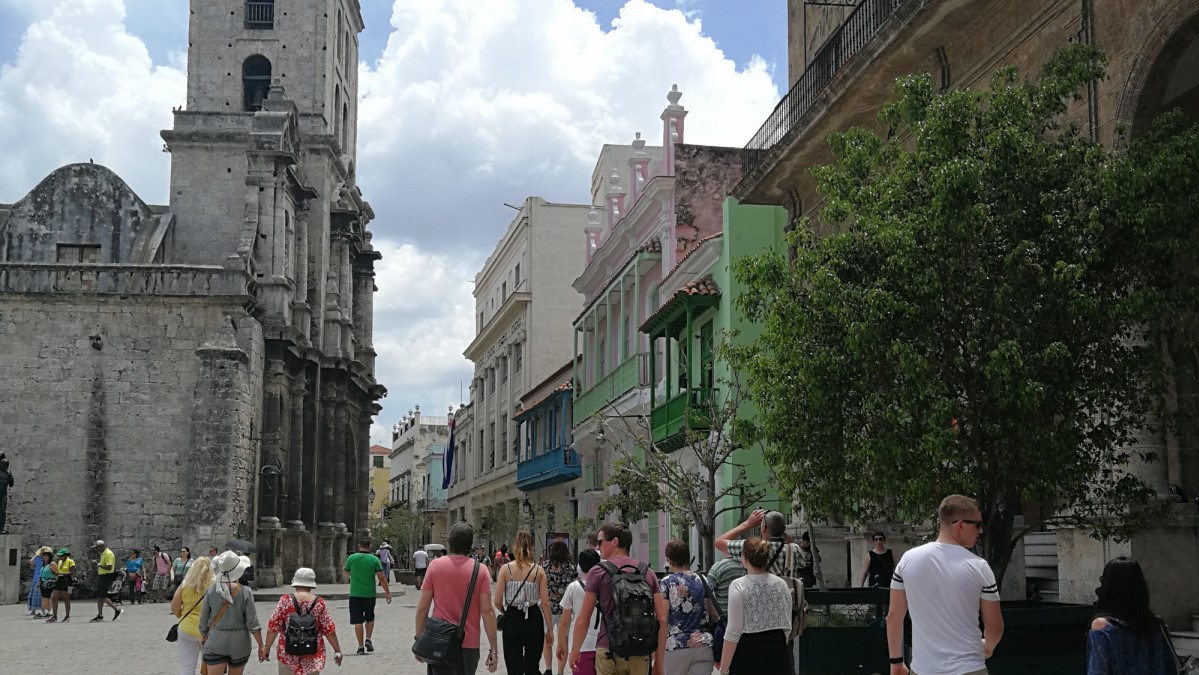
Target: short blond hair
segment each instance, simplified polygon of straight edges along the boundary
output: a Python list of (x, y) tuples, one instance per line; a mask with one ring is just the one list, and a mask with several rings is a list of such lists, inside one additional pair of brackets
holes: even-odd
[(946, 497), (942, 500), (938, 508), (939, 521), (941, 525), (948, 525), (955, 521), (977, 513), (981, 514), (980, 504), (974, 499), (963, 495), (955, 494)]

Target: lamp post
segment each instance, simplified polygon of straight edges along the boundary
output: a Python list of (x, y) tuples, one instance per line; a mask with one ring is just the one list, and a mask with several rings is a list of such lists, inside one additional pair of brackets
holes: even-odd
[(524, 498), (522, 506), (527, 516), (529, 530), (534, 542), (534, 552), (536, 552), (535, 522), (534, 521), (535, 515), (533, 506), (530, 502), (527, 493)]

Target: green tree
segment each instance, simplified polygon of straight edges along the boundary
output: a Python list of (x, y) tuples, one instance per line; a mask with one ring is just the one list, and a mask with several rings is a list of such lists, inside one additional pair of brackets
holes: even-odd
[(429, 541), (425, 541), (432, 526), (433, 520), (431, 515), (412, 510), (403, 505), (391, 505), (386, 508), (386, 516), (372, 532), (375, 543), (387, 541), (395, 546), (398, 553), (410, 554)]
[[(743, 420), (749, 395), (735, 368), (728, 377), (719, 378), (720, 396), (709, 397), (707, 406), (698, 412), (706, 417), (710, 430), (684, 429), (684, 446), (675, 452), (662, 451), (653, 443), (647, 418), (639, 417), (631, 424), (626, 417), (606, 417), (597, 412), (597, 421), (601, 428), (620, 437), (613, 445), (616, 453), (606, 485), (619, 487), (619, 491), (607, 497), (599, 506), (600, 518), (614, 512), (629, 524), (644, 519), (651, 513), (661, 511), (669, 514), (673, 525), (685, 531), (694, 525), (701, 540), (702, 561), (709, 565), (713, 561), (716, 522), (723, 513), (743, 511), (756, 505), (765, 495), (764, 486), (755, 484), (748, 479), (744, 466), (736, 462), (740, 450), (760, 449), (753, 435), (754, 427)], [(718, 478), (728, 465), (733, 468), (733, 479), (718, 487)], [(729, 347), (722, 345), (717, 354), (726, 355)]]
[(755, 345), (735, 355), (753, 390), (770, 459), (810, 512), (861, 523), (883, 518), (928, 523), (941, 496), (958, 492), (979, 498), (984, 522), (983, 553), (1000, 577), (1025, 530), (1015, 532), (1013, 520), (1027, 501), (1049, 506), (1053, 522), (1090, 527), (1100, 536), (1126, 536), (1154, 512), (1154, 491), (1130, 471), (1130, 461), (1161, 459), (1141, 449), (1172, 422), (1165, 404), (1169, 372), (1162, 358), (1165, 341), (1195, 317), (1196, 299), (1192, 275), (1194, 223), (1199, 222), (1199, 132), (1178, 114), (1167, 115), (1120, 152), (1093, 142), (1065, 122), (1086, 83), (1102, 79), (1105, 59), (1095, 48), (1074, 44), (1050, 58), (1036, 83), (1023, 83), (1013, 67), (998, 72), (987, 91), (954, 90), (937, 94), (928, 76), (905, 77), (880, 115), (886, 138), (858, 128), (829, 137), (836, 163), (813, 170), (826, 205), (817, 220), (804, 220), (792, 235), (793, 260), (770, 254), (737, 261), (734, 272), (749, 288), (737, 303), (764, 331)]

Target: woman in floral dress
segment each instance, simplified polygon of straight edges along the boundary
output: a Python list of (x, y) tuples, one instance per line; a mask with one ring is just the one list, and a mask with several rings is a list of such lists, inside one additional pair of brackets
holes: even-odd
[[(561, 618), (563, 610), (560, 604), (568, 586), (578, 578), (578, 570), (571, 556), (569, 548), (563, 540), (554, 540), (549, 549), (549, 560), (545, 567), (547, 575), (547, 586), (551, 608), (553, 625), (546, 629), (557, 633), (557, 625)], [(563, 673), (565, 668), (565, 659), (559, 660), (559, 668), (555, 671), (551, 671), (553, 655), (552, 646), (547, 643), (543, 650), (543, 656), (548, 672)]]
[(714, 614), (710, 608), (710, 602), (703, 582), (698, 575), (690, 570), (690, 552), (686, 543), (676, 539), (667, 543), (665, 551), (670, 573), (661, 581), (661, 590), (668, 603), (667, 633), (664, 669), (666, 675), (708, 675), (713, 671), (712, 631)]
[(291, 584), (295, 594), (281, 597), (268, 622), (268, 633), (259, 653), (259, 661), (269, 661), (271, 648), (277, 636), (285, 632), (288, 617), (296, 612), (297, 604), (301, 612), (310, 612), (316, 619), (318, 638), (316, 655), (289, 655), (285, 649), (285, 640), (280, 640), (276, 653), (279, 675), (306, 675), (323, 671), (326, 665), (325, 640), (334, 648), (334, 660), (339, 667), (344, 657), (341, 652), (334, 622), (328, 611), (324, 601), (312, 592), (316, 586), (315, 571), (309, 568), (298, 568)]

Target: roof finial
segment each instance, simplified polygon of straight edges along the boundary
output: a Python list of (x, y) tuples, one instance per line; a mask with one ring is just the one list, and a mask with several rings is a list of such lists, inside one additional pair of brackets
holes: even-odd
[(640, 132), (635, 132), (635, 139), (632, 143), (632, 147), (634, 148), (634, 157), (641, 157), (646, 155), (644, 150), (646, 142), (642, 137)]
[(673, 84), (671, 90), (667, 95), (667, 99), (672, 107), (677, 107), (681, 98), (682, 93), (678, 88), (677, 84)]

